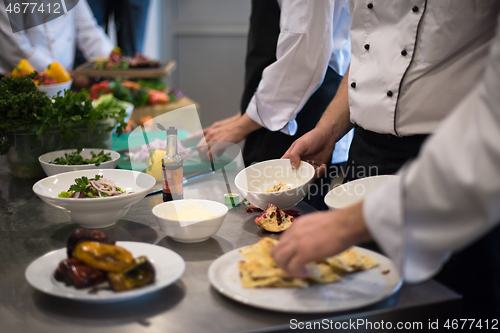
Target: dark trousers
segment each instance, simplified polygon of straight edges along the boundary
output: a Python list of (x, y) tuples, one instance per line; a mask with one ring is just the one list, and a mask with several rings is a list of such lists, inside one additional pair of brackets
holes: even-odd
[(389, 134), (380, 134), (357, 127), (355, 130), (349, 153), (349, 157), (344, 170), (345, 178), (345, 182), (370, 176), (394, 174), (408, 161), (415, 158), (418, 154), (421, 146), (427, 137), (427, 135), (416, 135), (404, 137), (399, 137)]
[[(440, 272), (435, 278), (445, 285), (463, 295), (463, 310), (460, 318), (487, 319), (500, 318), (500, 226), (481, 239), (465, 249), (453, 255)], [(349, 158), (345, 170), (347, 174), (346, 181), (371, 176), (396, 173), (407, 161), (416, 157), (422, 144), (426, 140), (426, 135), (418, 135), (402, 138), (390, 135), (371, 132), (358, 127), (355, 131), (349, 154)], [(379, 249), (373, 242), (362, 246), (377, 250)]]

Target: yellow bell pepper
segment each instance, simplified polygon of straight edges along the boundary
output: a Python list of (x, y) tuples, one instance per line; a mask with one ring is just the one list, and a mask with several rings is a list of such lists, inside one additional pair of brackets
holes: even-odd
[(45, 73), (58, 82), (56, 83), (62, 83), (67, 82), (71, 80), (71, 77), (69, 73), (62, 65), (57, 62), (53, 62), (52, 64), (48, 66), (47, 70), (45, 70)]
[(13, 71), (12, 74), (13, 77), (18, 77), (24, 74), (29, 74), (34, 72), (35, 70), (31, 65), (26, 59), (22, 59), (16, 66)]
[(126, 270), (133, 266), (134, 260), (132, 254), (122, 247), (102, 243), (93, 241), (85, 241), (79, 243), (73, 251), (72, 256), (92, 267), (103, 270), (113, 272), (121, 272)]

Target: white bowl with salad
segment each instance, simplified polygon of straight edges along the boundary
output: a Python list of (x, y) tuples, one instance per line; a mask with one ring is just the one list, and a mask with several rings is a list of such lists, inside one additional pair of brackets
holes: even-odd
[(94, 170), (82, 170), (63, 173), (45, 178), (37, 182), (33, 187), (33, 192), (45, 202), (55, 207), (62, 209), (71, 220), (87, 228), (104, 228), (112, 225), (119, 219), (124, 216), (131, 206), (143, 199), (150, 190), (157, 183), (153, 176), (137, 171), (110, 169), (96, 169)]
[(68, 149), (51, 152), (41, 155), (38, 159), (47, 176), (51, 176), (62, 173), (73, 171), (92, 169), (115, 169), (121, 154), (111, 150), (96, 148), (85, 148), (83, 149)]

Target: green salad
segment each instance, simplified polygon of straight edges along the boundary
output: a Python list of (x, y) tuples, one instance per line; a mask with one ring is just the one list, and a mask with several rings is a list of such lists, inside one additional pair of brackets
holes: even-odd
[(98, 167), (102, 163), (107, 162), (112, 160), (111, 153), (104, 153), (104, 150), (97, 154), (92, 151), (90, 153), (92, 157), (88, 160), (80, 155), (82, 150), (83, 149), (79, 149), (74, 152), (69, 154), (65, 153), (65, 156), (57, 158), (49, 162), (50, 164), (61, 165), (88, 165), (93, 164)]
[(99, 175), (95, 175), (95, 177), (90, 179), (84, 176), (80, 178), (75, 179), (75, 184), (71, 185), (68, 191), (64, 191), (59, 194), (58, 197), (63, 198), (99, 198), (115, 196), (126, 194), (119, 186), (118, 188), (113, 180), (106, 179)]

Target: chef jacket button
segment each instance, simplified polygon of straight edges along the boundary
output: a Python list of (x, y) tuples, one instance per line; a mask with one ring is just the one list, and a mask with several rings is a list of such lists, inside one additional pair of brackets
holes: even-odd
[(369, 50), (370, 46), (369, 44), (365, 44), (364, 46), (365, 50)]
[(419, 8), (416, 6), (415, 5), (412, 9), (412, 11), (416, 13), (417, 11), (418, 13)]
[(392, 97), (393, 96), (393, 92), (392, 91), (388, 91), (387, 94), (388, 97)]
[(406, 56), (407, 55), (407, 51), (406, 50), (402, 50), (401, 53), (402, 56)]
[(373, 3), (368, 3), (367, 6), (368, 9), (372, 9), (373, 7)]
[(351, 85), (352, 88), (356, 88), (356, 83), (354, 82), (352, 82)]

